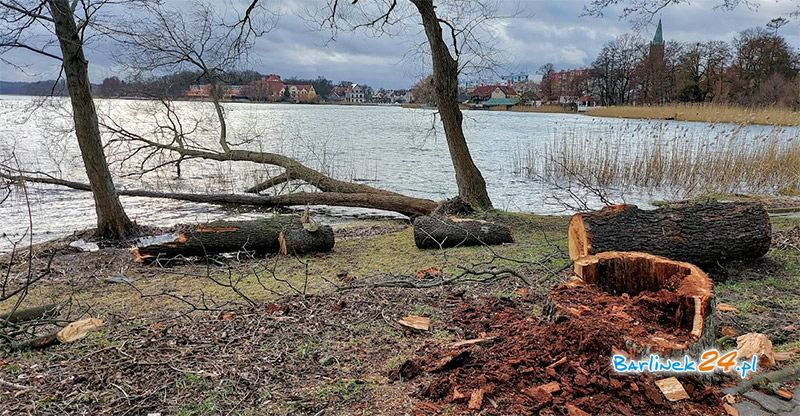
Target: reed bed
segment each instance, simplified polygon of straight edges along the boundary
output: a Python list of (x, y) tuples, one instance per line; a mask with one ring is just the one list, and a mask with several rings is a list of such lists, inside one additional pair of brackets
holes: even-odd
[(576, 134), (567, 134), (547, 144), (542, 152), (528, 149), (517, 152), (512, 162), (514, 174), (539, 179), (553, 184), (574, 183), (597, 189), (637, 190), (664, 192), (687, 197), (707, 193), (741, 193), (800, 195), (800, 138), (782, 137), (778, 128), (769, 133), (755, 136), (740, 134), (735, 131), (731, 134), (722, 134), (706, 140), (686, 139), (665, 139), (660, 136), (643, 139), (633, 140), (620, 136), (597, 140), (591, 140)]
[(692, 103), (688, 104), (675, 104), (659, 106), (616, 106), (591, 108), (585, 113), (591, 116), (604, 117), (690, 121), (715, 123), (752, 124), (784, 126), (800, 126), (800, 112), (781, 107), (745, 107), (723, 104), (701, 103)]

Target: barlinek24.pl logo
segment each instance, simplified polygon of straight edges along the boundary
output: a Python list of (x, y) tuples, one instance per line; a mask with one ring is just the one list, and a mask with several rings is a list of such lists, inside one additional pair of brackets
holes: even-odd
[(687, 355), (673, 359), (663, 359), (657, 354), (651, 354), (645, 359), (631, 359), (619, 354), (613, 355), (611, 361), (613, 369), (620, 373), (643, 373), (648, 372), (653, 373), (662, 372), (685, 373), (708, 373), (720, 370), (724, 372), (737, 371), (742, 379), (748, 374), (757, 370), (758, 357), (754, 355), (751, 359), (739, 362), (737, 361), (738, 351), (734, 350), (721, 354), (717, 349), (710, 349), (702, 353), (699, 361)]

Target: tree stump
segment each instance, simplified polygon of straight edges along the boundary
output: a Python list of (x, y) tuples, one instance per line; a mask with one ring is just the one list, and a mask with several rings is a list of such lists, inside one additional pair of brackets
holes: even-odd
[(202, 256), (243, 251), (259, 254), (276, 253), (297, 255), (331, 251), (335, 242), (333, 230), (330, 226), (316, 224), (312, 227), (305, 227), (299, 217), (287, 216), (277, 216), (266, 219), (250, 221), (220, 221), (199, 225), (187, 225), (175, 227), (181, 231), (164, 236), (142, 239), (138, 247), (132, 250), (134, 259), (141, 262), (164, 258)]
[(577, 259), (574, 264), (574, 271), (578, 278), (555, 288), (549, 298), (544, 312), (550, 320), (569, 319), (585, 319), (593, 325), (612, 325), (624, 328), (628, 338), (620, 341), (619, 348), (633, 352), (638, 355), (656, 352), (666, 356), (685, 353), (698, 353), (714, 344), (714, 299), (712, 281), (700, 268), (688, 263), (675, 261), (645, 253), (633, 252), (606, 252)]
[(618, 205), (607, 207), (599, 211), (575, 214), (571, 219), (568, 232), (569, 257), (574, 260), (585, 256), (608, 251), (639, 251), (700, 265), (708, 265), (727, 260), (749, 259), (761, 257), (769, 250), (771, 242), (771, 226), (767, 212), (760, 203), (720, 203), (714, 202), (653, 210), (641, 210), (633, 205)]
[(436, 215), (434, 216), (422, 216), (415, 218), (413, 223), (415, 244), (419, 249), (434, 248), (446, 248), (459, 246), (494, 245), (513, 242), (513, 237), (510, 227), (502, 224), (476, 219), (466, 219)]

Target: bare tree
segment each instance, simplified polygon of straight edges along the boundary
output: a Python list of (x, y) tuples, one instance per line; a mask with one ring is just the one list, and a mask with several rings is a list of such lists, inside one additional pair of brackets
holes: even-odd
[[(681, 4), (689, 4), (692, 0), (587, 0), (587, 4), (584, 7), (584, 15), (599, 17), (603, 16), (606, 10), (621, 6), (620, 14), (620, 18), (626, 19), (630, 21), (635, 29), (639, 30), (650, 24), (653, 20), (660, 12), (669, 7)], [(733, 10), (739, 7), (745, 7), (751, 10), (757, 10), (762, 0), (716, 0), (716, 4), (714, 4), (714, 9)], [(793, 18), (800, 16), (800, 3), (787, 13), (787, 17)], [(779, 17), (772, 20), (786, 20)], [(780, 24), (775, 30), (781, 26)]]
[[(0, 2), (3, 9), (0, 13), (2, 32), (0, 36), (0, 53), (15, 49), (22, 49), (61, 61), (71, 101), (75, 132), (94, 199), (97, 218), (98, 235), (111, 238), (124, 238), (134, 232), (134, 224), (127, 216), (121, 204), (104, 154), (97, 114), (92, 97), (88, 73), (88, 63), (83, 48), (86, 37), (86, 30), (94, 20), (96, 14), (107, 1), (97, 1), (83, 0), (70, 2), (66, 0), (40, 0), (28, 2), (9, 0)], [(28, 43), (35, 38), (28, 33), (43, 27), (55, 36), (41, 45)], [(58, 44), (61, 53), (53, 50), (54, 43)]]
[(431, 58), (433, 82), (437, 106), (446, 137), (460, 197), (479, 209), (492, 209), (492, 204), (487, 191), (484, 178), (472, 159), (463, 130), (463, 115), (460, 111), (458, 97), (458, 76), (466, 70), (485, 71), (491, 67), (493, 55), (492, 43), (483, 38), (486, 34), (482, 32), (489, 21), (495, 17), (496, 4), (485, 0), (457, 0), (437, 1), (435, 6), (433, 0), (408, 0), (409, 3), (392, 0), (353, 1), (348, 5), (341, 4), (339, 0), (328, 0), (328, 8), (314, 16), (321, 26), (332, 31), (366, 29), (378, 35), (389, 32), (391, 28), (412, 17), (421, 19)]

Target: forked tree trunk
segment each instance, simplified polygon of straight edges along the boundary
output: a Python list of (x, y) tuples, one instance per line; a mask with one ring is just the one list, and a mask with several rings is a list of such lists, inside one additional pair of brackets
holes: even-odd
[(474, 163), (467, 145), (462, 126), (463, 116), (459, 108), (458, 93), (458, 62), (452, 56), (443, 38), (441, 26), (432, 0), (411, 0), (420, 13), (432, 55), (433, 79), (437, 105), (444, 129), (449, 151), (453, 165), (460, 197), (476, 208), (484, 210), (492, 209), (492, 204), (487, 192), (485, 181), (480, 171)]
[[(639, 355), (654, 352), (671, 354), (686, 352), (698, 353), (712, 346), (714, 342), (715, 326), (713, 285), (711, 279), (696, 265), (639, 252), (606, 252), (580, 258), (574, 262), (574, 271), (579, 279), (563, 284), (552, 291), (544, 312), (551, 320), (579, 317), (585, 308), (595, 309), (607, 307), (608, 302), (596, 304), (597, 296), (588, 297), (590, 301), (585, 303), (586, 296), (581, 296), (580, 291), (593, 290), (616, 297), (626, 304), (632, 306), (642, 302), (649, 315), (660, 309), (660, 319), (650, 322), (639, 322), (630, 316), (631, 310), (612, 306), (603, 318), (614, 324), (644, 325), (649, 328), (661, 328), (666, 330), (662, 335), (651, 329), (643, 334), (639, 333), (637, 339), (621, 340), (617, 348), (635, 350)], [(670, 328), (682, 330), (678, 336), (668, 335)]]
[(720, 203), (714, 202), (651, 210), (641, 210), (632, 205), (619, 205), (607, 207), (599, 211), (575, 214), (570, 221), (568, 232), (569, 253), (572, 260), (588, 255), (608, 251), (639, 251), (663, 256), (680, 261), (685, 261), (700, 265), (715, 264), (720, 261), (756, 258), (763, 256), (769, 249), (771, 242), (771, 227), (768, 214), (762, 205), (757, 203)]
[(63, 58), (63, 68), (71, 101), (75, 131), (88, 179), (92, 189), (95, 205), (98, 233), (106, 237), (119, 239), (129, 236), (135, 227), (126, 214), (119, 200), (104, 154), (96, 110), (92, 98), (88, 72), (88, 62), (84, 55), (82, 41), (68, 0), (48, 0)]

